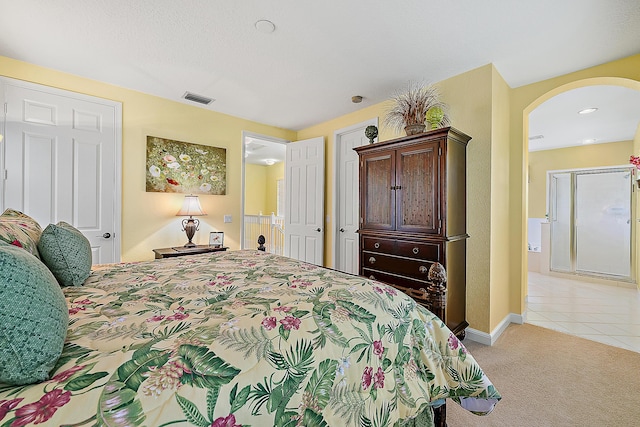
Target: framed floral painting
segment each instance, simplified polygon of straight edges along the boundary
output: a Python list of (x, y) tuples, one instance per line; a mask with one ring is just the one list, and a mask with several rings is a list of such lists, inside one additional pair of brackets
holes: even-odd
[(226, 149), (172, 140), (147, 135), (146, 192), (168, 192), (198, 194), (221, 195), (226, 194)]

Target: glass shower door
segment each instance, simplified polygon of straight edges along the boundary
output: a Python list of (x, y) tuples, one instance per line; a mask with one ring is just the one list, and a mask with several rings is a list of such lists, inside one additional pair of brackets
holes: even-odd
[(583, 273), (615, 276), (630, 278), (631, 258), (631, 173), (627, 170), (616, 170), (614, 171), (598, 171), (591, 173), (581, 173), (576, 175), (575, 216), (576, 272)]
[(573, 226), (572, 207), (572, 177), (571, 173), (553, 173), (550, 178), (550, 210), (549, 214), (551, 243), (550, 244), (550, 267), (552, 271), (569, 272), (573, 272), (572, 255), (572, 230)]

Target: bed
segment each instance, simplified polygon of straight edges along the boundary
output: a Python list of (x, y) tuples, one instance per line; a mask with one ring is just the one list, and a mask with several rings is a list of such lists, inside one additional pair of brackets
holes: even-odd
[[(59, 287), (69, 319), (61, 351), (44, 378), (22, 384), (0, 383), (0, 427), (38, 424), (61, 426), (344, 426), (434, 425), (433, 411), (449, 399), (479, 415), (488, 414), (502, 397), (465, 348), (439, 318), (396, 289), (374, 281), (257, 250), (240, 250), (131, 263), (94, 266), (81, 284)], [(27, 250), (4, 243), (0, 245), (0, 266), (13, 256), (21, 263), (47, 265)], [(0, 274), (6, 288), (22, 282), (9, 283), (5, 273)], [(3, 314), (15, 308), (0, 304)], [(7, 330), (0, 329), (0, 340), (6, 340)]]

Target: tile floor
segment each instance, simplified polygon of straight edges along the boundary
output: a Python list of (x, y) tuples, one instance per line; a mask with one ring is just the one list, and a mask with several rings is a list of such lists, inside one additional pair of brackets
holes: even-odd
[(640, 352), (640, 291), (630, 288), (605, 285), (571, 280), (529, 272), (529, 280), (526, 322), (535, 325), (551, 329), (633, 351)]

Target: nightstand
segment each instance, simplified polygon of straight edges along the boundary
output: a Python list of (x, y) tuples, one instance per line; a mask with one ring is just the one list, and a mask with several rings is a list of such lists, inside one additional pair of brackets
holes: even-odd
[(175, 257), (198, 254), (208, 253), (213, 252), (225, 251), (229, 248), (225, 247), (214, 247), (206, 245), (198, 245), (194, 247), (180, 247), (182, 246), (166, 248), (152, 249), (155, 254), (155, 259), (160, 259), (164, 258)]

